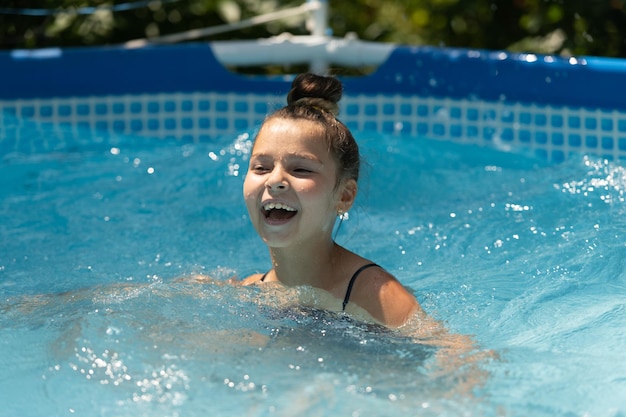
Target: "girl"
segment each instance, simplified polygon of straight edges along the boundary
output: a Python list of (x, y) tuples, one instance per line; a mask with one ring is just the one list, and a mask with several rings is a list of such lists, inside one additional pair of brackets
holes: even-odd
[(336, 118), (339, 101), (342, 95), (342, 84), (337, 79), (307, 73), (296, 77), (287, 98), (287, 105), (268, 117), (262, 125), (254, 143), (243, 191), (250, 218), (257, 232), (268, 246), (273, 268), (266, 273), (252, 275), (243, 281), (244, 285), (278, 282), (286, 286), (310, 286), (317, 292), (314, 303), (316, 307), (334, 311), (345, 311), (361, 319), (381, 323), (390, 327), (401, 327), (411, 317), (424, 314), (415, 298), (392, 275), (376, 264), (344, 248), (333, 241), (332, 234), (335, 221), (350, 209), (356, 197), (360, 162), (359, 148), (348, 128)]

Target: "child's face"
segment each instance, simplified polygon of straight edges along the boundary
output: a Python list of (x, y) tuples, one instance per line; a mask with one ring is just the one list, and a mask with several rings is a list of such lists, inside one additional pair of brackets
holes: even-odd
[(243, 189), (246, 205), (253, 225), (264, 241), (271, 247), (284, 247), (299, 243), (329, 240), (339, 207), (345, 209), (345, 188), (343, 183), (337, 187), (337, 163), (329, 152), (326, 140), (321, 136), (320, 127), (309, 121), (296, 121), (277, 118), (265, 122), (256, 139)]

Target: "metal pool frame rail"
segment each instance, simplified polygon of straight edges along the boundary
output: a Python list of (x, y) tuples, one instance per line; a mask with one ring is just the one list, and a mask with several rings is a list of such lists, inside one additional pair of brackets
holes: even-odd
[[(561, 161), (573, 153), (585, 153), (612, 159), (626, 158), (626, 60), (603, 58), (566, 58), (494, 51), (373, 44), (352, 39), (305, 39), (284, 37), (248, 42), (270, 60), (303, 60), (315, 55), (328, 64), (380, 65), (371, 75), (360, 77), (341, 77), (345, 87), (341, 119), (355, 131), (373, 131), (416, 138), (422, 137), (505, 149), (530, 151), (547, 160)], [(252, 129), (260, 124), (268, 113), (282, 105), (292, 76), (245, 76), (228, 71), (223, 65), (251, 51), (241, 44), (217, 42), (174, 45), (151, 45), (135, 48), (121, 46), (0, 52), (0, 153), (56, 148), (63, 145), (63, 135), (50, 135), (51, 130), (79, 129), (83, 137), (122, 134), (199, 141)], [(34, 138), (33, 129), (45, 132)], [(300, 58), (294, 58), (294, 51), (301, 51)]]

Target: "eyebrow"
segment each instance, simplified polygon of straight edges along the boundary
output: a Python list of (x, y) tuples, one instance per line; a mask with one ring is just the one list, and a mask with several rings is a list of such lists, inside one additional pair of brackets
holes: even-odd
[[(323, 161), (313, 154), (307, 153), (296, 153), (292, 154), (288, 154), (286, 157), (300, 160), (313, 161), (318, 163), (323, 164)], [(251, 158), (274, 158), (270, 154), (262, 153), (252, 153)]]

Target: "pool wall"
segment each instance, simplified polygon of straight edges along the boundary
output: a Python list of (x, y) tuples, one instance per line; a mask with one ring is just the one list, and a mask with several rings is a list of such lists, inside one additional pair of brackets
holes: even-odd
[[(341, 77), (345, 87), (341, 118), (351, 129), (427, 138), (515, 150), (526, 150), (551, 161), (562, 161), (573, 153), (585, 153), (613, 159), (626, 158), (626, 60), (593, 57), (569, 58), (478, 50), (398, 46), (373, 74), (361, 77)], [(270, 112), (282, 105), (292, 76), (244, 76), (227, 71), (216, 59), (208, 42), (172, 46), (155, 46), (133, 49), (118, 47), (76, 48), (0, 52), (0, 149), (1, 153), (53, 149), (63, 145), (64, 131), (80, 129), (82, 137), (92, 141), (112, 133), (200, 141), (253, 128)], [(60, 134), (50, 135), (57, 128)], [(33, 135), (39, 129), (43, 134)]]

